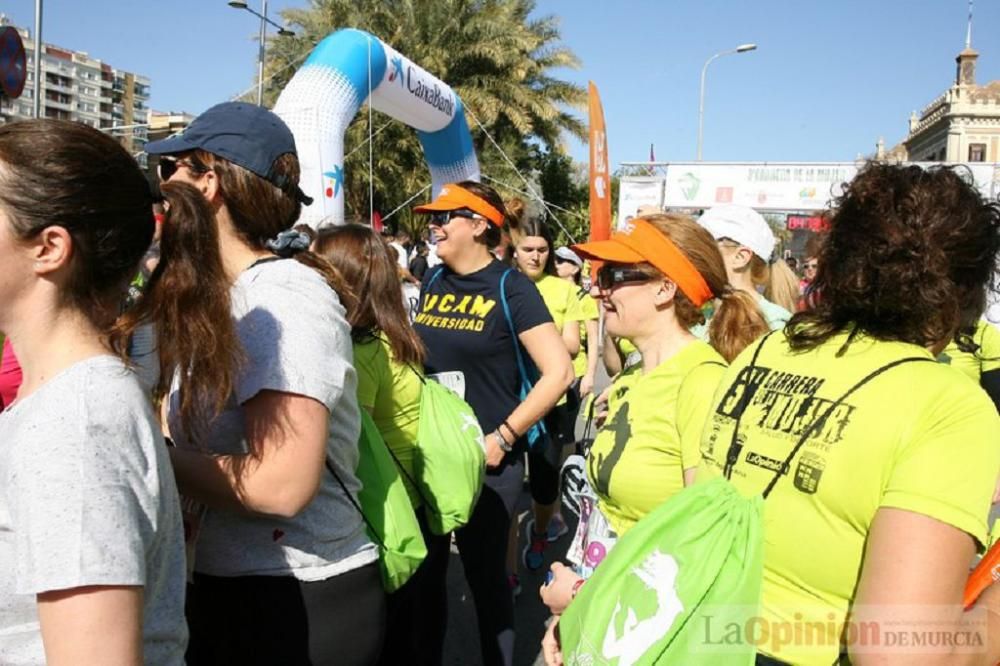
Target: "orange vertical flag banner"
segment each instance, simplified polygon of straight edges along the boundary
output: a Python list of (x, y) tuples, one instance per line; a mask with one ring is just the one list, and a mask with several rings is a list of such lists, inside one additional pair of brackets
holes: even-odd
[(589, 143), (590, 153), (589, 176), (590, 241), (607, 240), (611, 233), (611, 186), (606, 132), (603, 110), (598, 91), (593, 82), (589, 82)]
[[(589, 183), (590, 241), (607, 240), (611, 233), (611, 188), (606, 131), (603, 110), (598, 91), (592, 80), (588, 85), (589, 96), (588, 100), (589, 114), (589, 158)], [(600, 266), (600, 262), (591, 261), (591, 276), (595, 278)]]

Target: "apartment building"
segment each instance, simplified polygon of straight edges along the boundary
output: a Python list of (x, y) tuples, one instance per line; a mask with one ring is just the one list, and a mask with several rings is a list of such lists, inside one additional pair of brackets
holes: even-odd
[(41, 94), (41, 117), (74, 120), (102, 129), (115, 128), (112, 133), (144, 168), (146, 157), (143, 150), (147, 140), (147, 123), (150, 80), (145, 76), (117, 69), (86, 53), (46, 44), (42, 44), (41, 77), (40, 91), (34, 80), (34, 43), (27, 29), (14, 26), (6, 16), (0, 13), (0, 26), (13, 26), (18, 30), (24, 43), (27, 58), (28, 78), (21, 96), (15, 100), (0, 96), (0, 123), (32, 117), (35, 94)]

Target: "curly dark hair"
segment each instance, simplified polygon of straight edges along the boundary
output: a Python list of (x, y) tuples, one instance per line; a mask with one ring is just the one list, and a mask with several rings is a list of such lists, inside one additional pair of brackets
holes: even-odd
[(946, 166), (929, 169), (870, 163), (863, 167), (835, 203), (828, 233), (819, 253), (819, 266), (814, 285), (822, 296), (814, 309), (794, 315), (787, 327), (791, 349), (812, 349), (848, 327), (881, 340), (909, 342), (926, 348), (954, 337), (960, 342), (985, 309), (987, 289), (995, 289), (994, 273), (1000, 246), (1000, 205), (985, 201), (969, 178)]

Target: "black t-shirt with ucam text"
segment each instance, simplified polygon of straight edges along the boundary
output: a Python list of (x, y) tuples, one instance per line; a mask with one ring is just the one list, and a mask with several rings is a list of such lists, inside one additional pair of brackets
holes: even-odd
[[(536, 287), (527, 277), (496, 260), (482, 269), (467, 275), (458, 275), (444, 265), (428, 271), (422, 286), (419, 309), (413, 326), (427, 348), (426, 373), (458, 372), (462, 374), (465, 399), (473, 409), (484, 432), (488, 434), (497, 428), (520, 403), (520, 380), (513, 341), (501, 299), (500, 282), (506, 272), (505, 291), (514, 329), (519, 334), (552, 320)], [(520, 451), (525, 445), (523, 436), (518, 443)], [(525, 360), (530, 360), (522, 348)]]

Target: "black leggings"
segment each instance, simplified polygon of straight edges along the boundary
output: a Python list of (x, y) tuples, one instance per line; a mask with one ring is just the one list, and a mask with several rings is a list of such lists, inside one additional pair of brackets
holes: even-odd
[(563, 447), (574, 443), (576, 418), (579, 407), (579, 398), (575, 384), (567, 393), (565, 403), (556, 406), (545, 416), (544, 421), (549, 435), (547, 444), (541, 449), (531, 449), (528, 454), (529, 472), (529, 483), (532, 499), (538, 504), (545, 506), (552, 504), (559, 499), (559, 481)]
[(385, 626), (385, 597), (377, 562), (321, 581), (304, 582), (288, 576), (256, 576), (222, 577), (194, 574), (194, 584), (189, 586), (186, 608), (190, 639), (186, 660), (189, 666), (267, 665), (308, 666), (369, 666), (375, 663), (381, 648)]
[(378, 663), (382, 666), (440, 666), (443, 658), (443, 648), (447, 625), (447, 569), (450, 553), (450, 535), (437, 535), (430, 531), (423, 508), (416, 511), (428, 553), (418, 569), (402, 587), (387, 597), (388, 617), (384, 647)]
[(468, 524), (456, 531), (456, 539), (466, 576), (476, 608), (482, 655), (483, 666), (512, 666), (515, 639), (513, 598), (507, 583), (506, 560), (508, 537), (512, 517), (522, 488), (524, 469), (521, 454), (511, 454), (506, 457), (501, 467), (488, 473), (479, 499)]

